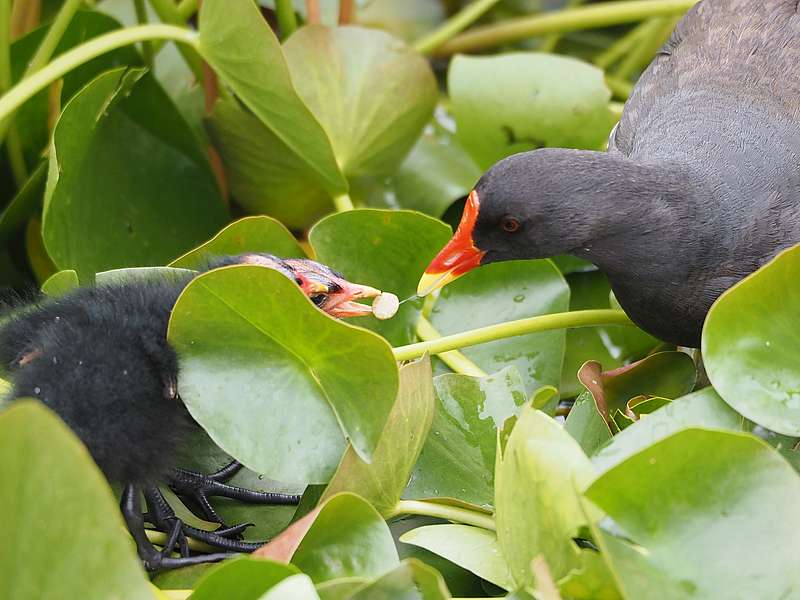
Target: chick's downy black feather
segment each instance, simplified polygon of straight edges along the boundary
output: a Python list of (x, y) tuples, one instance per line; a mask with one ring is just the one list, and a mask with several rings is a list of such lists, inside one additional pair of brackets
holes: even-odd
[(186, 436), (191, 432), (193, 421), (177, 395), (178, 363), (176, 354), (167, 343), (166, 332), (171, 308), (188, 280), (173, 279), (131, 283), (80, 289), (61, 298), (49, 300), (25, 309), (0, 330), (0, 358), (7, 367), (14, 383), (11, 398), (28, 397), (37, 398), (59, 415), (82, 440), (108, 480), (145, 485), (165, 481), (179, 463)]

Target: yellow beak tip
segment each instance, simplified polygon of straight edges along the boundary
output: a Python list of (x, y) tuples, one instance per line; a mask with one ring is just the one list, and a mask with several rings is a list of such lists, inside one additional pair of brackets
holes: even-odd
[(457, 278), (448, 272), (442, 273), (429, 273), (425, 272), (422, 276), (419, 281), (417, 289), (417, 297), (425, 297), (434, 291), (443, 287), (448, 283)]

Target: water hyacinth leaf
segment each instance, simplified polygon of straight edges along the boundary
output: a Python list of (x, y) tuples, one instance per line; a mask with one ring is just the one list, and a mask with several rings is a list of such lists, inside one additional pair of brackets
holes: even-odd
[[(430, 317), (432, 324), (444, 336), (476, 328), (533, 316), (567, 311), (569, 306), (569, 289), (562, 276), (550, 261), (509, 261), (486, 265), (467, 274), (443, 288)], [(560, 382), (565, 339), (565, 330), (555, 330), (518, 336), (461, 349), (464, 354), (487, 373), (493, 373), (509, 365), (516, 366), (529, 393), (543, 386), (558, 386)]]
[(362, 588), (369, 583), (369, 579), (361, 577), (352, 577), (330, 580), (317, 585), (316, 590), (321, 600), (347, 600), (358, 590)]
[(41, 404), (33, 401), (17, 401), (0, 415), (0, 475), (3, 481), (17, 483), (0, 486), (0, 509), (4, 523), (4, 540), (0, 547), (0, 577), (4, 596), (8, 598), (76, 598), (99, 600), (114, 597), (146, 600), (154, 597), (127, 533), (114, 495), (86, 449), (62, 421)]
[(482, 528), (458, 524), (442, 524), (416, 528), (402, 535), (400, 541), (407, 544), (412, 544), (426, 549), (449, 560), (488, 581), (506, 590), (511, 590), (516, 587), (502, 553), (495, 533)]
[(381, 515), (365, 500), (353, 494), (343, 493), (332, 497), (325, 502), (292, 557), (292, 563), (317, 583), (344, 577), (360, 577), (375, 578), (396, 567), (399, 563), (397, 551), (388, 526)]
[[(50, 106), (49, 91), (42, 91), (25, 103), (15, 115), (15, 122), (19, 130), (25, 134), (20, 137), (28, 164), (38, 161), (47, 146), (50, 132), (48, 128)], [(141, 59), (133, 46), (126, 46), (103, 54), (69, 71), (63, 78), (63, 83), (59, 95), (62, 106), (87, 83), (105, 71), (121, 66), (141, 64)], [(80, 10), (73, 15), (52, 54), (56, 56), (90, 39), (120, 28), (120, 23), (112, 17), (94, 11)], [(49, 23), (37, 28), (14, 42), (10, 47), (12, 80), (16, 83), (20, 80), (39, 46), (49, 29)]]
[(579, 565), (579, 551), (573, 540), (580, 528), (586, 524), (586, 516), (579, 502), (579, 491), (595, 477), (592, 465), (575, 440), (552, 418), (532, 408), (526, 408), (518, 420), (507, 442), (495, 476), (495, 513), (498, 540), (512, 576), (517, 585), (532, 587), (534, 583), (530, 566), (533, 559), (542, 554), (546, 558), (553, 578), (557, 581)]
[(135, 267), (133, 268), (114, 269), (97, 273), (94, 278), (97, 285), (114, 285), (134, 281), (160, 280), (169, 279), (176, 281), (186, 281), (197, 273), (188, 269), (168, 267)]
[(304, 258), (305, 254), (294, 237), (283, 224), (272, 218), (264, 216), (253, 216), (240, 219), (228, 225), (208, 241), (173, 261), (170, 267), (197, 268), (211, 257), (256, 252), (270, 253), (283, 258)]
[(527, 398), (522, 380), (514, 367), (509, 367), (495, 374), (482, 378), (456, 374), (440, 375), (434, 379), (436, 394), (436, 408), (431, 429), (404, 494), (405, 499), (419, 499), (441, 497), (455, 498), (478, 506), (491, 507), (494, 501), (494, 469), (497, 431), (508, 418), (519, 413)]
[(599, 450), (592, 458), (593, 464), (598, 472), (603, 472), (618, 464), (630, 456), (683, 429), (690, 427), (736, 431), (743, 431), (744, 419), (727, 405), (710, 386), (701, 390), (679, 398), (649, 415), (632, 427), (627, 428), (614, 437), (611, 443)]
[[(452, 235), (450, 228), (437, 220), (415, 212), (361, 209), (329, 216), (316, 224), (309, 234), (309, 239), (319, 261), (343, 273), (347, 279), (394, 293), (402, 300), (414, 295), (420, 277), (429, 263)], [(416, 341), (416, 325), (421, 313), (422, 301), (414, 300), (403, 304), (395, 316), (388, 321), (376, 322), (371, 316), (350, 321), (382, 334), (394, 347)]]
[(71, 291), (79, 286), (78, 274), (73, 270), (62, 270), (49, 277), (42, 285), (41, 289), (44, 294), (51, 297), (59, 297)]
[(400, 3), (393, 0), (371, 0), (357, 11), (357, 20), (359, 24), (368, 27), (383, 29), (408, 41), (416, 40), (431, 31), (446, 18), (447, 14), (445, 8), (441, 3), (424, 0), (406, 0)]
[(257, 600), (264, 593), (283, 580), (300, 572), (294, 566), (257, 558), (243, 556), (212, 567), (205, 573), (190, 596), (190, 600), (213, 600), (224, 597), (228, 600)]
[[(606, 370), (612, 370), (644, 357), (652, 350), (662, 343), (636, 327), (628, 326), (604, 326), (569, 329), (566, 335), (566, 346), (560, 391), (563, 397), (574, 397), (584, 390), (577, 376), (578, 371), (584, 363), (591, 360), (601, 363)], [(570, 273), (566, 278), (570, 287), (570, 310), (579, 310), (620, 308), (609, 303), (610, 286), (605, 275), (599, 271)]]
[(338, 165), (347, 177), (387, 175), (395, 171), (418, 138), (424, 125), (430, 118), (437, 99), (437, 86), (428, 62), (399, 40), (384, 32), (353, 26), (331, 28), (311, 24), (298, 30), (283, 46), (297, 92), (316, 117), (329, 136)]
[(265, 213), (275, 217), (289, 228), (304, 229), (333, 209), (331, 197), (307, 163), (289, 149), (281, 139), (255, 116), (240, 107), (236, 101), (221, 99), (216, 104), (206, 123), (209, 136), (220, 153), (229, 187), (237, 203), (250, 213)]
[(360, 457), (369, 459), (376, 446), (397, 394), (398, 378), (397, 367), (389, 346), (375, 334), (328, 317), (314, 306), (291, 280), (271, 269), (248, 265), (222, 268), (198, 276), (185, 289), (172, 312), (168, 338), (180, 357), (182, 377), (179, 392), (189, 411), (220, 447), (255, 471), (281, 481), (323, 483), (333, 474), (348, 437)]
[(800, 507), (795, 500), (800, 493), (800, 477), (778, 453), (762, 441), (748, 434), (687, 428), (631, 456), (602, 475), (585, 491), (585, 496), (611, 518), (624, 537), (613, 533), (602, 519), (594, 528), (595, 536), (616, 575), (625, 598), (648, 597), (657, 584), (660, 598), (713, 597), (741, 598), (785, 596), (800, 588), (800, 575), (793, 552), (775, 552), (776, 548), (794, 548), (800, 523)]
[(352, 447), (348, 448), (324, 494), (323, 500), (343, 491), (354, 492), (366, 499), (383, 515), (388, 516), (394, 512), (427, 437), (433, 417), (435, 405), (430, 361), (427, 357), (401, 367), (399, 392), (377, 447), (369, 464), (360, 459)]
[(451, 62), (448, 78), (448, 85), (459, 138), (481, 168), (486, 169), (499, 160), (509, 155), (542, 147), (557, 147), (597, 149), (605, 142), (615, 121), (607, 106), (611, 95), (604, 82), (603, 71), (574, 58), (533, 52), (519, 52), (487, 57), (458, 56)]
[(592, 456), (595, 452), (612, 438), (612, 432), (603, 416), (598, 409), (593, 397), (589, 392), (584, 392), (576, 400), (565, 421), (564, 428), (581, 446), (587, 456)]
[(448, 600), (451, 596), (446, 585), (440, 574), (434, 569), (415, 559), (407, 559), (396, 568), (365, 587), (352, 596), (350, 600)]
[(440, 219), (449, 206), (458, 199), (467, 195), (482, 174), (480, 170), (453, 136), (425, 132), (419, 139), (395, 173), (385, 178), (372, 178), (353, 180), (351, 194), (354, 200), (369, 207), (382, 208), (399, 208), (419, 211)]
[(301, 160), (305, 167), (331, 196), (346, 193), (347, 183), (339, 169), (326, 133), (295, 90), (283, 52), (277, 39), (251, 0), (205, 0), (200, 10), (199, 21), (199, 52), (220, 77), (228, 84), (242, 101), (271, 131), (291, 153)]
[(617, 427), (621, 430), (626, 428), (640, 420), (643, 415), (647, 415), (669, 404), (672, 400), (655, 396), (638, 396), (631, 399), (627, 402), (624, 410), (617, 410), (613, 418)]
[(601, 554), (595, 550), (587, 549), (581, 549), (581, 567), (572, 571), (568, 575), (558, 582), (558, 589), (562, 596), (571, 600), (621, 600), (622, 598), (612, 573)]
[(580, 381), (592, 395), (598, 409), (612, 427), (619, 428), (611, 420), (617, 412), (624, 413), (628, 400), (638, 396), (655, 396), (669, 399), (679, 397), (689, 393), (694, 386), (697, 374), (694, 362), (687, 354), (680, 352), (661, 352), (649, 356), (635, 363), (610, 371), (604, 372), (601, 365), (595, 361), (590, 361), (581, 367), (578, 376)]
[(796, 359), (798, 351), (796, 336), (798, 319), (800, 315), (800, 245), (781, 253), (772, 261), (724, 293), (711, 308), (704, 327), (702, 339), (703, 356), (709, 379), (722, 398), (741, 414), (766, 428), (786, 435), (800, 436), (800, 370)]
[(193, 135), (156, 81), (142, 71), (121, 69), (104, 73), (75, 96), (65, 108), (54, 131), (43, 217), (42, 233), (48, 254), (59, 268), (76, 270), (81, 280), (90, 279), (97, 272), (119, 267), (164, 264), (211, 236), (227, 219), (211, 170)]
[(304, 574), (298, 574), (287, 578), (279, 582), (259, 598), (259, 600), (319, 600), (319, 597), (310, 578)]

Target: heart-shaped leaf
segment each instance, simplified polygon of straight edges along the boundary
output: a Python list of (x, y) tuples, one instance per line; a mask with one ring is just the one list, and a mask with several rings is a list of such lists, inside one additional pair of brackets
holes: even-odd
[(414, 559), (409, 559), (402, 562), (400, 566), (360, 590), (352, 596), (350, 600), (448, 600), (451, 596), (440, 574), (435, 570), (421, 562)]
[(330, 195), (346, 194), (347, 184), (337, 164), (327, 135), (295, 90), (280, 44), (251, 0), (204, 0), (199, 17), (199, 50), (202, 56), (233, 90), (243, 102), (271, 131), (284, 148), (302, 161), (305, 172), (310, 172)]
[(495, 533), (478, 527), (458, 524), (443, 524), (416, 528), (402, 535), (400, 541), (404, 543), (417, 545), (445, 558), (506, 590), (510, 590), (516, 587), (502, 553)]
[(281, 581), (299, 573), (294, 566), (257, 558), (247, 557), (241, 557), (210, 568), (198, 583), (194, 591), (190, 596), (190, 600), (215, 600), (223, 597), (227, 600), (258, 600), (263, 594)]
[[(367, 210), (363, 209), (328, 216), (313, 227), (309, 235), (310, 242), (314, 249), (318, 260), (342, 272), (348, 279), (394, 293), (402, 300), (413, 296), (420, 277), (429, 263), (450, 237), (451, 230), (438, 220), (410, 211)], [(377, 323), (372, 317), (353, 320), (381, 334), (394, 345), (407, 344), (416, 341), (416, 327), (421, 311), (421, 300), (403, 304), (391, 320)]]
[(81, 280), (90, 280), (96, 272), (119, 267), (163, 264), (206, 239), (223, 225), (226, 215), (210, 168), (193, 135), (164, 92), (152, 78), (141, 71), (121, 69), (104, 73), (78, 93), (65, 108), (54, 131), (42, 229), (47, 252), (59, 268), (75, 270)]
[(485, 169), (504, 157), (523, 151), (544, 147), (600, 148), (607, 138), (615, 120), (607, 105), (612, 93), (605, 87), (603, 71), (574, 58), (543, 53), (519, 52), (487, 57), (458, 56), (451, 62), (448, 78), (448, 85), (459, 138), (481, 168)]
[(372, 333), (328, 317), (311, 304), (295, 284), (276, 271), (250, 265), (221, 268), (198, 276), (188, 285), (174, 307), (167, 336), (182, 361), (179, 393), (190, 412), (220, 447), (252, 469), (280, 481), (325, 483), (332, 475), (345, 446), (346, 435), (361, 457), (370, 460), (397, 394), (398, 379), (396, 362), (387, 343)]
[(319, 600), (319, 597), (310, 578), (304, 574), (299, 574), (288, 577), (281, 581), (260, 597), (260, 600)]
[(722, 295), (712, 307), (707, 317), (702, 339), (703, 356), (709, 379), (722, 398), (743, 415), (768, 429), (791, 436), (800, 436), (800, 370), (797, 359), (798, 347), (796, 340), (797, 323), (800, 318), (800, 246), (785, 251), (772, 261)]
[(79, 286), (78, 274), (73, 270), (62, 270), (49, 277), (42, 285), (42, 292), (46, 295), (52, 297), (60, 297)]
[(526, 408), (517, 422), (506, 444), (495, 475), (495, 503), (498, 540), (517, 586), (534, 586), (533, 576), (530, 566), (533, 559), (540, 555), (546, 559), (553, 578), (558, 580), (579, 565), (579, 551), (573, 540), (581, 526), (586, 525), (586, 516), (579, 502), (579, 491), (593, 479), (594, 471), (590, 462), (574, 439), (554, 420), (538, 410)]
[(401, 367), (398, 397), (390, 414), (380, 440), (369, 464), (361, 460), (352, 447), (348, 448), (336, 472), (324, 493), (323, 500), (343, 491), (354, 492), (365, 498), (384, 515), (391, 515), (395, 510), (430, 429), (435, 407), (430, 362), (428, 357)]
[(227, 255), (235, 255), (248, 252), (264, 252), (285, 258), (305, 258), (305, 254), (296, 240), (284, 225), (272, 218), (264, 216), (254, 216), (240, 219), (228, 225), (208, 241), (173, 261), (169, 266), (194, 269), (200, 266), (211, 257)]
[(365, 500), (353, 494), (344, 493), (335, 495), (325, 502), (292, 557), (292, 563), (298, 567), (316, 583), (343, 577), (377, 577), (397, 566), (399, 562), (397, 551), (387, 524), (378, 512)]
[(714, 597), (734, 598), (779, 597), (800, 588), (800, 578), (794, 553), (775, 550), (794, 548), (800, 526), (800, 505), (795, 501), (800, 493), (800, 477), (779, 454), (762, 441), (747, 434), (687, 428), (644, 449), (607, 471), (588, 488), (584, 495), (613, 519), (614, 531), (605, 519), (594, 526), (595, 537), (613, 570), (625, 597), (634, 598), (650, 597), (657, 583), (659, 598)]
[(523, 384), (516, 369), (509, 367), (498, 373), (482, 378), (456, 374), (445, 374), (435, 378), (436, 408), (432, 426), (403, 497), (414, 499), (441, 497), (449, 497), (480, 506), (491, 507), (494, 501), (494, 468), (497, 431), (508, 418), (519, 413), (527, 398)]
[(352, 26), (333, 28), (307, 26), (298, 31), (285, 43), (284, 48), (294, 84), (300, 96), (327, 132), (338, 164), (347, 176), (386, 175), (395, 171), (411, 148), (431, 115), (437, 99), (436, 83), (427, 61), (399, 40), (384, 32)]
[(114, 597), (146, 600), (154, 597), (128, 537), (118, 506), (110, 489), (85, 448), (63, 422), (41, 404), (33, 401), (15, 401), (0, 417), (0, 479), (6, 483), (0, 487), (0, 512), (3, 523), (3, 542), (0, 546), (0, 577), (4, 598), (79, 598), (89, 600), (103, 600)]
[(594, 453), (612, 438), (612, 432), (603, 416), (598, 409), (594, 399), (590, 392), (584, 392), (576, 400), (564, 424), (565, 430), (577, 440), (588, 457)]
[[(433, 309), (430, 319), (435, 328), (444, 336), (471, 329), (538, 315), (567, 311), (569, 304), (569, 289), (562, 276), (550, 261), (512, 261), (489, 264), (471, 272), (444, 288)], [(463, 349), (465, 355), (489, 374), (511, 365), (516, 366), (529, 393), (543, 386), (558, 386), (561, 376), (565, 334), (564, 330), (555, 330), (513, 337)]]

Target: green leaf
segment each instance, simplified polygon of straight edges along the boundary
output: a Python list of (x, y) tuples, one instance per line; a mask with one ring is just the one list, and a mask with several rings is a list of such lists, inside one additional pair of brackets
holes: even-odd
[(480, 506), (490, 507), (494, 500), (494, 470), (497, 430), (510, 417), (519, 413), (527, 398), (521, 378), (513, 366), (484, 378), (455, 374), (445, 374), (435, 378), (436, 408), (431, 429), (404, 494), (405, 498), (416, 499), (439, 497), (451, 497)]
[(116, 285), (131, 281), (138, 281), (173, 279), (177, 281), (185, 281), (196, 275), (195, 271), (180, 268), (166, 267), (136, 267), (130, 268), (116, 269), (100, 272), (95, 275), (95, 281), (96, 285)]
[(427, 61), (399, 40), (383, 32), (352, 26), (332, 28), (311, 25), (301, 29), (291, 36), (284, 46), (287, 61), (298, 93), (328, 134), (338, 165), (347, 177), (390, 174), (396, 170), (415, 142), (431, 115), (437, 99), (436, 83)]
[(272, 131), (255, 116), (244, 110), (233, 100), (218, 100), (206, 123), (210, 137), (219, 151), (224, 164), (226, 177), (231, 191), (238, 204), (251, 213), (265, 213), (275, 217), (287, 226), (296, 229), (304, 229), (310, 226), (319, 218), (332, 211), (333, 205), (330, 195), (321, 184), (310, 166), (300, 157), (289, 150)]
[(384, 29), (408, 41), (414, 41), (431, 31), (445, 19), (447, 15), (445, 7), (442, 3), (425, 0), (405, 0), (401, 3), (394, 0), (371, 0), (357, 12), (358, 23), (370, 27)]
[(267, 216), (254, 216), (240, 219), (228, 225), (208, 241), (173, 261), (169, 266), (195, 269), (204, 264), (208, 259), (216, 256), (231, 255), (254, 252), (267, 252), (283, 258), (305, 258), (305, 254), (294, 237), (282, 223)]
[(191, 132), (165, 94), (151, 77), (138, 70), (116, 70), (103, 74), (78, 93), (65, 108), (54, 131), (42, 231), (47, 252), (58, 267), (75, 269), (81, 280), (90, 279), (96, 272), (119, 267), (164, 264), (217, 231), (225, 221), (225, 212), (211, 171)]
[(512, 154), (543, 147), (557, 147), (597, 149), (605, 142), (615, 121), (607, 106), (612, 93), (605, 86), (603, 72), (598, 68), (573, 58), (548, 54), (519, 52), (487, 57), (458, 56), (451, 62), (448, 78), (448, 85), (459, 138), (481, 168), (486, 169), (499, 160)]
[(599, 411), (592, 395), (588, 392), (584, 392), (576, 400), (565, 421), (564, 428), (580, 445), (587, 456), (591, 456), (601, 447), (612, 438), (612, 433), (607, 423)]
[(347, 183), (339, 169), (326, 133), (301, 99), (293, 85), (285, 58), (277, 39), (251, 0), (204, 0), (199, 17), (199, 52), (215, 71), (233, 90), (242, 101), (271, 131), (283, 147), (302, 161), (305, 171), (312, 173), (321, 186), (331, 195), (346, 193)]
[(613, 576), (601, 554), (595, 550), (581, 549), (582, 567), (571, 572), (564, 578), (558, 582), (558, 588), (563, 597), (573, 600), (621, 600), (621, 596)]
[(682, 397), (659, 409), (638, 422), (635, 427), (629, 427), (614, 437), (611, 443), (600, 449), (592, 459), (593, 464), (598, 472), (603, 472), (618, 464), (630, 456), (683, 429), (691, 427), (737, 431), (742, 431), (744, 424), (743, 418), (728, 406), (710, 386), (702, 390)]
[(347, 600), (357, 591), (369, 583), (369, 579), (358, 577), (351, 577), (326, 581), (316, 586), (316, 590), (321, 600)]
[(63, 422), (41, 404), (33, 401), (15, 401), (0, 417), (0, 479), (8, 484), (0, 485), (0, 512), (3, 516), (3, 542), (0, 546), (0, 578), (5, 598), (73, 598), (105, 600), (110, 597), (133, 599), (153, 599), (153, 595), (130, 540), (113, 494), (85, 448)]
[[(602, 364), (606, 370), (612, 370), (643, 358), (661, 342), (637, 328), (630, 326), (606, 326), (569, 329), (566, 334), (566, 348), (560, 390), (562, 397), (573, 397), (584, 391), (577, 376), (580, 367), (587, 361), (596, 361)], [(566, 278), (570, 287), (570, 310), (606, 309), (611, 307), (609, 301), (610, 286), (605, 275), (599, 271), (570, 273)]]
[(720, 396), (741, 414), (766, 428), (786, 435), (800, 436), (800, 370), (797, 359), (798, 347), (796, 338), (797, 324), (800, 317), (800, 247), (795, 247), (781, 253), (772, 261), (722, 295), (712, 307), (707, 317), (702, 336), (702, 352), (708, 376)]
[(47, 162), (42, 160), (25, 182), (23, 186), (5, 207), (0, 214), (0, 245), (8, 246), (13, 240), (13, 236), (24, 228), (29, 219), (36, 216), (40, 213), (45, 188), (47, 168)]
[(344, 577), (360, 577), (375, 578), (399, 565), (398, 555), (388, 526), (381, 515), (365, 500), (353, 494), (341, 493), (327, 500), (292, 556), (292, 563), (309, 576), (316, 583)]
[(503, 556), (495, 533), (478, 527), (456, 524), (443, 524), (420, 527), (403, 534), (400, 539), (401, 542), (418, 546), (435, 553), (472, 572), (486, 580), (506, 590), (511, 590), (516, 587), (508, 569), (508, 566)]
[(800, 577), (793, 552), (775, 550), (794, 548), (800, 526), (800, 477), (773, 449), (752, 435), (689, 428), (655, 443), (617, 465), (597, 479), (584, 494), (614, 521), (614, 534), (605, 520), (595, 526), (595, 536), (614, 572), (625, 598), (649, 598), (657, 588), (659, 598), (740, 598), (787, 597), (800, 587)]
[(261, 600), (319, 600), (319, 597), (310, 578), (304, 574), (299, 574), (288, 577), (277, 584), (259, 598)]
[[(342, 272), (348, 279), (395, 293), (401, 300), (414, 296), (419, 278), (427, 266), (451, 235), (450, 229), (438, 220), (410, 211), (392, 211), (363, 209), (332, 215), (317, 223), (309, 234), (309, 240), (316, 253), (318, 260)], [(396, 315), (388, 321), (378, 322), (371, 317), (361, 318), (352, 321), (379, 333), (395, 346), (416, 342), (416, 325), (421, 313), (422, 301), (416, 300), (402, 305)]]
[[(569, 289), (561, 275), (551, 262), (545, 261), (510, 261), (490, 264), (469, 273), (443, 289), (433, 309), (430, 319), (435, 328), (444, 336), (480, 327), (532, 316), (567, 311), (569, 304)], [(529, 393), (545, 385), (557, 387), (561, 377), (565, 335), (564, 330), (555, 330), (513, 337), (466, 348), (461, 351), (486, 372), (493, 373), (509, 365), (516, 366)]]
[[(47, 146), (50, 133), (48, 126), (50, 109), (49, 102), (50, 91), (46, 90), (39, 93), (21, 107), (15, 116), (15, 123), (22, 134), (21, 139), (26, 158), (29, 164), (38, 161)], [(63, 105), (86, 84), (105, 71), (122, 66), (141, 65), (141, 58), (133, 46), (126, 46), (103, 54), (69, 71), (64, 77), (59, 96)], [(108, 16), (94, 11), (78, 10), (68, 24), (53, 53), (56, 56), (90, 39), (120, 28), (120, 22)], [(15, 41), (10, 47), (11, 57), (12, 79), (16, 83), (21, 79), (29, 63), (49, 29), (49, 22)]]
[(352, 596), (350, 600), (446, 600), (451, 597), (441, 576), (437, 571), (414, 559), (409, 559), (402, 562), (399, 567), (381, 577)]
[(388, 344), (374, 334), (331, 318), (312, 305), (295, 284), (276, 271), (257, 266), (248, 265), (221, 268), (198, 276), (187, 286), (173, 310), (167, 337), (181, 358), (180, 395), (193, 417), (200, 423), (219, 446), (253, 470), (280, 481), (323, 483), (330, 478), (344, 449), (343, 433), (362, 457), (369, 459), (377, 444), (397, 394), (398, 378), (396, 364)]
[(680, 352), (661, 352), (649, 356), (641, 361), (611, 371), (603, 372), (600, 364), (594, 361), (587, 362), (580, 370), (578, 376), (581, 382), (592, 395), (599, 411), (607, 420), (618, 412), (624, 412), (629, 400), (637, 396), (655, 396), (663, 398), (677, 398), (690, 392), (694, 386), (697, 375), (694, 363), (687, 354)]
[(41, 289), (44, 294), (51, 297), (60, 297), (71, 291), (79, 286), (78, 274), (73, 270), (62, 270), (49, 277), (42, 285)]
[(295, 566), (244, 556), (223, 563), (208, 570), (197, 584), (196, 588), (189, 598), (193, 600), (215, 600), (223, 597), (227, 600), (257, 600), (264, 593), (283, 580), (299, 573)]
[(481, 171), (452, 135), (435, 134), (426, 132), (419, 139), (397, 171), (388, 177), (360, 179), (352, 181), (351, 197), (367, 206), (378, 208), (398, 208), (416, 210), (440, 219), (449, 206), (459, 198), (466, 197), (481, 175)]
[(532, 587), (534, 583), (530, 566), (533, 559), (542, 554), (546, 559), (554, 579), (558, 580), (579, 565), (579, 551), (573, 540), (581, 526), (586, 525), (586, 517), (579, 503), (579, 491), (594, 478), (594, 471), (590, 462), (574, 439), (555, 421), (543, 413), (532, 408), (526, 408), (516, 424), (506, 444), (501, 461), (496, 473), (495, 500), (498, 541), (517, 585)]
[(323, 500), (343, 491), (350, 491), (358, 494), (367, 500), (384, 515), (390, 515), (395, 510), (430, 429), (435, 407), (430, 362), (427, 357), (404, 366), (400, 369), (400, 385), (397, 399), (390, 414), (380, 440), (369, 464), (360, 459), (352, 447), (348, 447), (336, 472), (324, 493)]

